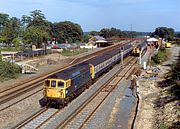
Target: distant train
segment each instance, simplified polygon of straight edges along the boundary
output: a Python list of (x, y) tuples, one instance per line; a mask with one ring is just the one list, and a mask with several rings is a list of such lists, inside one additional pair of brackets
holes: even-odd
[(165, 44), (165, 48), (171, 48), (171, 43), (170, 42), (166, 42)]
[[(115, 64), (121, 61), (121, 48), (117, 48), (117, 49), (112, 50), (96, 57), (81, 63), (68, 68), (48, 77), (45, 81), (44, 92), (44, 98), (49, 105), (55, 104), (55, 105), (59, 107), (63, 107), (73, 99), (76, 97), (91, 85), (100, 75), (104, 73), (108, 70)], [(133, 46), (130, 44), (128, 44), (123, 47), (124, 58), (125, 58), (132, 53)]]
[(142, 43), (137, 46), (133, 48), (132, 54), (136, 56), (139, 56), (140, 52), (142, 53), (140, 54), (144, 54), (147, 50), (147, 44), (148, 43), (144, 42)]

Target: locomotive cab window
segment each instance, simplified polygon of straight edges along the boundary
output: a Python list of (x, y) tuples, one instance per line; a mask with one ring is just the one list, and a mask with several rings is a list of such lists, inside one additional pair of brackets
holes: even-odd
[(64, 88), (64, 82), (58, 81), (58, 87), (63, 88)]
[(56, 82), (57, 81), (53, 80), (51, 82), (51, 87), (56, 87)]
[(50, 80), (46, 80), (45, 82), (45, 86), (48, 86), (49, 88), (50, 84)]

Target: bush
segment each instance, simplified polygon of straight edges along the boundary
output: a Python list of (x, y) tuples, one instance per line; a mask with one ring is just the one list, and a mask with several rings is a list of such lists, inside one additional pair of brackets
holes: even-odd
[(154, 65), (161, 64), (162, 62), (166, 61), (170, 54), (170, 51), (165, 49), (166, 48), (161, 47), (156, 55), (152, 56), (151, 63)]
[(0, 81), (6, 80), (7, 79), (16, 78), (18, 73), (20, 73), (21, 69), (17, 66), (9, 62), (4, 62), (0, 61)]

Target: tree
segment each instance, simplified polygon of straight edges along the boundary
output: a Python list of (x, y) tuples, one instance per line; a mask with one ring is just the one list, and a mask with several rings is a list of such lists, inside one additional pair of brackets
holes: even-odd
[(2, 58), (1, 51), (0, 49), (0, 64), (2, 62)]
[(4, 28), (4, 30), (2, 32), (2, 36), (4, 36), (6, 40), (6, 42), (11, 43), (14, 38), (18, 37), (21, 33), (21, 24), (20, 19), (16, 18), (17, 17), (12, 17), (12, 19), (11, 17), (9, 21)]
[(9, 15), (8, 14), (0, 13), (0, 32), (1, 34), (3, 30), (6, 26), (9, 21)]
[(33, 45), (36, 45), (38, 49), (39, 48), (41, 47), (43, 42), (47, 42), (48, 34), (46, 31), (41, 29), (34, 26), (30, 27), (29, 27), (25, 33), (24, 35), (24, 39), (25, 43)]
[(99, 35), (99, 32), (97, 31), (91, 31), (89, 34), (93, 36), (95, 36)]
[(46, 20), (45, 16), (42, 12), (41, 10), (35, 10), (30, 12), (30, 16), (23, 15), (21, 20), (23, 24), (24, 31), (24, 35), (23, 35), (25, 43), (30, 44), (36, 45), (38, 48), (42, 46), (43, 42), (46, 42), (50, 36), (50, 23)]
[(26, 20), (29, 21), (28, 27), (35, 26), (38, 28), (42, 29), (47, 31), (50, 30), (50, 25), (49, 25), (47, 20), (46, 20), (45, 16), (42, 12), (41, 10), (34, 10), (36, 11), (31, 11), (30, 13), (30, 17), (26, 17)]
[(180, 32), (176, 32), (175, 35), (175, 37), (180, 38)]
[(24, 31), (26, 31), (24, 30), (28, 27), (27, 26), (31, 21), (31, 17), (29, 16), (23, 15), (21, 19), (21, 21), (23, 25)]
[(63, 21), (65, 22), (60, 22), (52, 24), (51, 27), (51, 34), (54, 39), (55, 37), (55, 40), (61, 43), (68, 41), (69, 43), (73, 43), (71, 42), (75, 43), (82, 40), (83, 32), (80, 25), (74, 23), (69, 21)]
[(100, 35), (101, 36), (103, 36), (105, 38), (111, 38), (112, 36), (110, 32), (111, 30), (107, 28), (103, 28), (102, 30), (101, 28)]
[(154, 34), (153, 32), (152, 36), (158, 35), (160, 38), (164, 38), (168, 40), (172, 40), (172, 39), (174, 36), (174, 29), (172, 28), (162, 27), (158, 27), (157, 29), (156, 27)]
[(15, 48), (19, 48), (21, 43), (22, 43), (22, 39), (18, 37), (16, 39), (15, 37), (12, 41), (13, 45), (14, 43)]
[(6, 41), (6, 37), (5, 36), (1, 36), (0, 34), (0, 42), (5, 42)]
[(111, 29), (107, 28), (103, 28), (102, 30), (101, 28), (100, 35), (103, 36), (105, 38), (117, 38), (124, 37), (128, 37), (126, 33), (122, 32), (120, 29), (112, 28)]
[(83, 34), (83, 41), (84, 43), (88, 43), (90, 38), (90, 35), (88, 34)]

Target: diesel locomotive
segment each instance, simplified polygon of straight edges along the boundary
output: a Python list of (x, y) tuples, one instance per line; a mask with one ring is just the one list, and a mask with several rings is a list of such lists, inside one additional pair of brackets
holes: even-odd
[(170, 42), (166, 42), (165, 44), (165, 48), (171, 48), (171, 43)]
[[(108, 70), (115, 64), (121, 61), (121, 53), (122, 49), (121, 48), (117, 48), (115, 49), (110, 51), (96, 57), (83, 62), (68, 68), (48, 77), (45, 81), (44, 89), (43, 94), (44, 94), (44, 98), (49, 105), (54, 104), (59, 107), (63, 107), (73, 99), (83, 92), (86, 89), (102, 74), (106, 72)], [(123, 47), (123, 57), (125, 58), (132, 53), (133, 48), (131, 44), (128, 44)]]
[(148, 43), (144, 42), (142, 43), (137, 46), (133, 48), (133, 50), (132, 54), (136, 56), (139, 56), (140, 52), (141, 52), (142, 55), (145, 51), (146, 53), (147, 48), (147, 44)]

